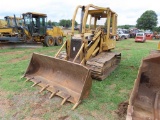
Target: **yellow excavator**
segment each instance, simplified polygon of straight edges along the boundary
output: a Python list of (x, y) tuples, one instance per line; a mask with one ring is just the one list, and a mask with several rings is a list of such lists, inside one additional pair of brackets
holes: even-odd
[[(116, 42), (117, 15), (116, 13), (109, 8), (100, 7), (90, 4), (86, 6), (79, 5), (76, 9), (72, 19), (72, 28), (71, 37), (67, 39), (54, 57), (50, 56), (42, 55), (43, 54), (33, 53), (33, 54), (28, 67), (24, 75), (25, 78), (27, 78), (27, 81), (31, 81), (34, 82), (33, 86), (38, 85), (43, 88), (39, 91), (47, 90), (51, 92), (51, 99), (55, 94), (63, 98), (62, 105), (67, 101), (69, 101), (75, 104), (72, 109), (74, 109), (81, 103), (82, 99), (86, 98), (89, 94), (91, 88), (92, 82), (91, 77), (100, 80), (104, 80), (117, 66), (120, 61), (121, 55), (120, 53), (111, 52), (111, 50), (115, 48)], [(78, 34), (75, 34), (74, 31), (75, 19), (79, 12), (81, 12), (81, 19), (80, 30)]]
[(158, 50), (154, 51), (152, 51), (150, 55), (143, 59), (138, 72), (137, 78), (134, 83), (134, 86), (132, 92), (130, 96), (129, 103), (127, 111), (127, 115), (126, 120), (160, 120), (160, 72), (159, 74), (160, 68), (160, 41), (158, 44)]
[[(8, 17), (5, 17), (8, 23), (8, 27), (6, 28), (0, 28), (0, 46), (3, 46), (5, 42), (6, 44), (6, 45), (10, 43), (11, 44), (17, 44), (23, 45), (23, 44), (27, 45), (28, 43), (29, 47), (31, 44), (37, 45), (38, 43), (42, 44), (43, 42), (43, 45), (49, 47), (47, 46), (62, 45), (63, 43), (63, 37), (65, 36), (63, 32), (59, 27), (55, 27), (47, 26), (46, 22), (47, 16), (46, 14), (40, 13), (28, 12), (22, 14), (23, 18), (24, 19), (19, 19), (14, 16), (12, 19)], [(23, 22), (20, 23), (21, 20), (23, 20)]]

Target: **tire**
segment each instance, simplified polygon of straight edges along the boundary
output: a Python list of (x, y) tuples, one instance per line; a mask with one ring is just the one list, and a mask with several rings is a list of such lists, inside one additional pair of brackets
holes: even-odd
[(55, 42), (57, 46), (59, 46), (63, 44), (63, 37), (59, 36), (60, 37), (56, 37)]
[(54, 46), (55, 44), (55, 39), (54, 41), (53, 37), (49, 36), (46, 36), (44, 40), (44, 42), (45, 46), (50, 47), (50, 46)]
[(121, 36), (121, 39), (124, 40), (125, 38), (125, 36)]

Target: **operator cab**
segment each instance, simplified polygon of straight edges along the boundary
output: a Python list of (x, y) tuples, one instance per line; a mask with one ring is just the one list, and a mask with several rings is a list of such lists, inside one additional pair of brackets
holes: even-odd
[(28, 13), (21, 14), (23, 15), (24, 23), (25, 26), (31, 34), (33, 36), (42, 36), (46, 34), (46, 23), (47, 15), (45, 14), (40, 13), (26, 12)]
[[(111, 39), (115, 40), (116, 32), (116, 28), (115, 28), (117, 20), (117, 15), (109, 8), (103, 9), (96, 7), (91, 6), (89, 9), (84, 6), (80, 6), (76, 8), (75, 14), (72, 20), (72, 33), (74, 33), (75, 21), (78, 14), (81, 15), (80, 20), (80, 27), (79, 34), (84, 34), (85, 39), (89, 40), (90, 41), (98, 32), (102, 31), (102, 33), (106, 36), (105, 39)], [(80, 36), (79, 38), (81, 39), (81, 35), (78, 35)], [(86, 11), (87, 9), (87, 13), (86, 15)], [(107, 13), (112, 12), (109, 14)], [(77, 35), (73, 35), (76, 36), (77, 36)]]

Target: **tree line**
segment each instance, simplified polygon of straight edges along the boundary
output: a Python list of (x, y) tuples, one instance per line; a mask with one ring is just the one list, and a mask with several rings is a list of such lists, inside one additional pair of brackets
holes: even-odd
[[(63, 19), (58, 22), (52, 22), (50, 19), (47, 23), (47, 25), (52, 26), (60, 26), (67, 27), (67, 28), (72, 26), (72, 20), (67, 19), (69, 20)], [(75, 20), (75, 26), (79, 25), (78, 24)]]
[(155, 30), (159, 32), (160, 32), (160, 27), (157, 27), (158, 22), (158, 18), (156, 17), (158, 17), (155, 11), (151, 10), (148, 10), (144, 12), (140, 17), (140, 18), (137, 19), (137, 22), (136, 27), (140, 29), (149, 30), (155, 31)]
[[(135, 27), (139, 29), (148, 30), (150, 30), (160, 32), (160, 26), (158, 27), (157, 28), (158, 21), (158, 17), (155, 11), (151, 10), (149, 10), (145, 11), (138, 19), (137, 18), (136, 25), (122, 25), (117, 27), (119, 28), (128, 29), (132, 27), (132, 28)], [(54, 26), (60, 26), (67, 27), (71, 27), (72, 23), (72, 20), (68, 19), (69, 20), (63, 19), (62, 19), (58, 22), (52, 22), (50, 19), (47, 23), (49, 24), (47, 25)], [(75, 20), (75, 26), (79, 25), (78, 24)]]
[(118, 26), (118, 28), (129, 29), (131, 27), (135, 27), (139, 29), (148, 30), (150, 30), (160, 32), (160, 26), (157, 27), (158, 21), (158, 17), (155, 11), (151, 10), (149, 10), (145, 11), (138, 19), (137, 18), (136, 25), (124, 25)]

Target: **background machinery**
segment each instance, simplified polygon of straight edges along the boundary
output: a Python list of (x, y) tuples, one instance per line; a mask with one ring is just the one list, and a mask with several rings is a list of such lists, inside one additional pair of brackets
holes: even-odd
[[(33, 86), (38, 85), (42, 87), (41, 91), (46, 90), (51, 92), (50, 99), (56, 94), (64, 99), (61, 104), (64, 104), (67, 100), (75, 104), (72, 109), (76, 108), (82, 100), (82, 99), (88, 97), (92, 82), (91, 77), (100, 80), (104, 80), (110, 72), (114, 70), (120, 61), (121, 56), (119, 52), (118, 54), (110, 51), (115, 48), (116, 40), (117, 16), (117, 14), (109, 8), (105, 8), (96, 6), (90, 4), (86, 6), (77, 6), (77, 7), (73, 16), (72, 23), (72, 28), (71, 37), (67, 39), (55, 56), (56, 57), (47, 56), (37, 53), (33, 53), (30, 63), (24, 75), (25, 78), (27, 78), (27, 81), (31, 81), (34, 82)], [(75, 21), (78, 11), (79, 9), (81, 13), (81, 22), (79, 34), (74, 34), (74, 29)]]
[(15, 24), (16, 26), (15, 21), (17, 23), (17, 27), (18, 25), (19, 27), (25, 25), (23, 23), (23, 19), (21, 18), (15, 17), (15, 18), (11, 16), (7, 16), (3, 18), (5, 19), (3, 20), (1, 20), (0, 23), (2, 23), (0, 27), (0, 37), (7, 36), (7, 37), (10, 36), (16, 36), (17, 34)]
[[(16, 23), (17, 23), (17, 26), (24, 26), (24, 22), (22, 18), (19, 18), (19, 17), (6, 16), (6, 17), (4, 17), (5, 21), (7, 22), (7, 25), (8, 27), (14, 27)], [(15, 21), (15, 20), (17, 20)], [(17, 22), (15, 23), (15, 22)]]
[[(0, 28), (1, 38), (0, 36), (0, 41), (1, 45), (2, 43), (21, 44), (23, 45), (25, 42), (26, 46), (28, 44), (30, 45), (35, 43), (35, 45), (38, 43), (42, 43), (46, 46), (50, 46), (59, 45), (63, 44), (63, 39), (64, 35), (62, 30), (59, 27), (47, 28), (46, 21), (47, 16), (46, 14), (38, 13), (29, 12), (22, 14), (24, 23), (22, 21), (21, 23), (23, 24), (19, 24), (20, 19), (16, 19), (15, 15), (13, 20), (7, 19), (6, 19), (8, 23), (8, 27), (6, 28)], [(14, 20), (12, 23), (11, 20), (13, 21)]]
[(6, 27), (7, 26), (7, 22), (3, 19), (0, 19), (0, 28)]
[[(14, 17), (10, 16), (5, 16), (4, 19), (0, 19), (0, 28), (4, 28), (11, 27), (15, 26), (15, 22)], [(18, 25), (22, 25), (23, 23), (23, 19), (21, 18), (16, 17), (15, 19), (16, 19)], [(1, 31), (2, 33), (2, 30)]]

